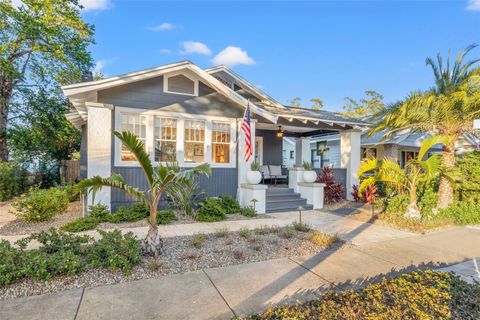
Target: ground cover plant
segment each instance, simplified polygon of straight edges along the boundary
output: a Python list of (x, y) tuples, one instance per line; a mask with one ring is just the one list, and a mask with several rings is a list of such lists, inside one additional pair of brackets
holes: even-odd
[[(124, 235), (118, 230), (108, 232), (100, 231), (101, 238), (96, 241), (88, 236), (80, 236), (59, 232), (53, 228), (46, 232), (36, 233), (15, 243), (17, 247), (13, 246), (6, 240), (0, 241), (0, 286), (11, 284), (25, 278), (40, 280), (47, 280), (57, 275), (76, 274), (91, 269), (100, 267), (115, 270), (121, 270), (126, 274), (137, 264), (141, 261), (141, 244), (130, 232)], [(36, 241), (40, 243), (39, 249), (27, 250), (27, 246), (31, 241)]]
[(266, 319), (359, 319), (389, 319), (393, 320), (416, 319), (480, 319), (480, 284), (469, 284), (449, 273), (428, 270), (404, 275), (394, 279), (383, 279), (377, 283), (369, 285), (359, 291), (330, 292), (318, 300), (292, 305), (274, 307), (262, 313), (251, 315), (243, 319), (257, 320)]

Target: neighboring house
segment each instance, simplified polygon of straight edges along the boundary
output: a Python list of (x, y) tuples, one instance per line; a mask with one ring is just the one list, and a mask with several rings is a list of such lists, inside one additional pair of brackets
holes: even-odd
[[(414, 132), (406, 130), (395, 134), (388, 138), (384, 138), (384, 133), (379, 133), (369, 136), (365, 133), (361, 136), (361, 145), (362, 159), (368, 157), (375, 157), (380, 160), (386, 157), (396, 160), (403, 168), (408, 160), (416, 157), (423, 141), (429, 134)], [(318, 136), (311, 139), (312, 161), (314, 167), (319, 168), (326, 165), (336, 168), (340, 168), (340, 135), (330, 135)], [(480, 143), (480, 139), (474, 135), (466, 134), (459, 138), (456, 144), (456, 151), (458, 155), (474, 150), (478, 150)], [(317, 155), (316, 148), (317, 142), (325, 141), (328, 149), (321, 155)], [(441, 146), (437, 146), (431, 149), (430, 153), (438, 153), (442, 150)]]
[[(346, 185), (350, 186), (356, 182), (356, 174), (360, 161), (360, 133), (355, 128), (367, 126), (363, 121), (341, 117), (331, 112), (287, 108), (226, 67), (221, 66), (204, 70), (188, 61), (185, 61), (95, 81), (84, 82), (66, 86), (62, 88), (76, 111), (65, 116), (82, 132), (81, 157), (81, 174), (83, 178), (97, 175), (108, 177), (113, 172), (121, 174), (129, 184), (143, 189), (147, 184), (141, 169), (131, 153), (112, 135), (112, 130), (134, 132), (145, 144), (145, 148), (154, 164), (176, 161), (182, 167), (191, 167), (201, 163), (209, 163), (212, 168), (212, 177), (201, 179), (200, 186), (209, 196), (230, 195), (241, 199), (240, 186), (246, 183), (246, 173), (250, 168), (251, 161), (256, 160), (261, 164), (282, 165), (282, 139), (277, 131), (281, 130), (285, 136), (295, 142), (295, 163), (299, 164), (310, 159), (310, 137), (321, 134), (340, 133), (344, 147), (341, 151), (344, 160), (341, 166), (346, 172)], [(248, 162), (244, 160), (245, 138), (240, 128), (246, 105), (250, 105), (252, 121), (252, 140), (255, 144), (255, 155)], [(113, 208), (133, 201), (121, 191), (104, 188), (95, 197), (95, 202), (103, 202)]]

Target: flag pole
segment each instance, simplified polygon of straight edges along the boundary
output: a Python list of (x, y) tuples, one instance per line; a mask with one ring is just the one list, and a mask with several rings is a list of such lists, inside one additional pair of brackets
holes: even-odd
[[(235, 141), (236, 147), (236, 165), (237, 173), (238, 175), (239, 166), (239, 152), (240, 154), (239, 143), (241, 126), (239, 126), (239, 123), (237, 118), (236, 125), (236, 143)], [(247, 101), (247, 105), (245, 108), (244, 113), (241, 119), (242, 122), (244, 120), (249, 104), (249, 98)], [(237, 193), (236, 200), (239, 201), (240, 192), (240, 188), (241, 187), (237, 186)], [(238, 183), (238, 176), (237, 177), (237, 185)]]

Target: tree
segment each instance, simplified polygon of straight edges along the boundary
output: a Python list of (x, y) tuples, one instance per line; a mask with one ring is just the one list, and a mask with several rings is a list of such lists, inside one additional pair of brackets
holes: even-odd
[(313, 110), (321, 110), (324, 105), (324, 103), (322, 99), (317, 98), (313, 98), (310, 100), (314, 105), (310, 108)]
[(5, 1), (0, 2), (0, 160), (8, 161), (7, 133), (10, 107), (14, 100), (21, 102), (25, 88), (40, 84), (43, 88), (47, 88), (58, 83), (65, 84), (76, 82), (81, 78), (81, 73), (89, 69), (92, 65), (92, 60), (87, 48), (89, 44), (93, 42), (93, 26), (83, 22), (80, 15), (81, 6), (78, 0), (23, 0), (21, 6), (15, 7), (9, 2)]
[[(376, 114), (377, 125), (371, 130), (371, 134), (384, 130), (389, 134), (406, 129), (422, 132), (429, 132), (447, 137), (448, 141), (443, 145), (442, 160), (443, 167), (448, 171), (455, 167), (455, 144), (459, 136), (473, 131), (473, 120), (480, 115), (480, 69), (474, 67), (480, 60), (476, 59), (464, 63), (465, 56), (477, 45), (471, 45), (459, 52), (452, 66), (449, 52), (445, 66), (439, 53), (435, 62), (432, 58), (426, 58), (426, 65), (431, 67), (434, 75), (435, 87), (425, 91), (415, 91), (408, 95), (403, 101), (393, 104)], [(443, 174), (440, 180), (437, 208), (444, 209), (453, 203), (453, 186), (447, 175)]]
[(343, 115), (353, 118), (365, 118), (377, 113), (385, 108), (384, 101), (383, 103), (384, 96), (373, 90), (366, 90), (364, 99), (363, 97), (358, 101), (349, 97), (345, 97), (346, 103), (343, 107), (344, 110)]
[(297, 97), (293, 98), (290, 102), (291, 107), (297, 108), (301, 108), (301, 102), (300, 104), (301, 99), (300, 97)]
[(158, 231), (157, 220), (157, 208), (162, 196), (171, 192), (182, 186), (182, 184), (198, 175), (211, 175), (211, 170), (209, 164), (202, 164), (191, 169), (181, 170), (177, 164), (161, 165), (155, 170), (147, 153), (146, 154), (144, 143), (138, 139), (132, 132), (121, 132), (114, 131), (114, 135), (132, 152), (142, 169), (148, 184), (148, 188), (143, 190), (127, 185), (124, 179), (121, 175), (113, 173), (111, 177), (105, 178), (98, 176), (83, 180), (76, 186), (76, 190), (89, 193), (94, 197), (95, 193), (103, 187), (111, 187), (120, 189), (135, 198), (139, 199), (149, 205), (150, 215), (148, 221), (150, 227), (144, 242), (144, 248), (146, 253), (156, 256), (161, 252), (163, 242)]
[(401, 169), (399, 165), (396, 161), (389, 159), (378, 160), (375, 158), (367, 158), (361, 164), (358, 174), (361, 180), (358, 193), (361, 195), (370, 187), (375, 185), (380, 181), (392, 187), (399, 193), (408, 192), (410, 199), (410, 203), (407, 208), (407, 215), (411, 217), (420, 217), (420, 210), (417, 203), (417, 192), (419, 184), (423, 182), (428, 182), (437, 177), (441, 171), (441, 159), (439, 155), (433, 155), (424, 161), (428, 151), (435, 145), (448, 142), (448, 138), (440, 136), (433, 136), (424, 140), (422, 144), (416, 159), (412, 159), (407, 162), (405, 168)]

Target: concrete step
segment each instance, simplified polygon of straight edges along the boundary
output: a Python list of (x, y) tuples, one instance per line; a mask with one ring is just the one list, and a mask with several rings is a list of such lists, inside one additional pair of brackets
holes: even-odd
[(293, 200), (301, 198), (300, 194), (298, 193), (293, 193), (289, 194), (281, 194), (269, 195), (267, 194), (266, 198), (267, 202), (270, 201), (280, 200), (284, 200), (288, 199), (288, 200), (292, 199)]
[(269, 188), (266, 190), (266, 194), (269, 195), (278, 195), (291, 194), (295, 193), (293, 189), (289, 188)]
[[(267, 206), (266, 208), (266, 212), (269, 213), (280, 212), (293, 211), (297, 211), (298, 206), (282, 205), (280, 206)], [(313, 206), (311, 205), (305, 204), (301, 206), (305, 209), (303, 210), (312, 210), (313, 208)]]

